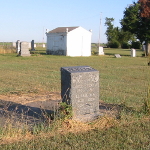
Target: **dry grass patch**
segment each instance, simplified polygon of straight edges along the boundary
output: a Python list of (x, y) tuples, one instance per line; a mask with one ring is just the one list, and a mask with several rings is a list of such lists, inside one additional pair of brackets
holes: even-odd
[(41, 101), (52, 100), (60, 100), (61, 98), (60, 93), (58, 92), (40, 92), (40, 94), (38, 93), (26, 93), (28, 94), (22, 93), (10, 94), (4, 95), (0, 95), (0, 99), (5, 101), (9, 101), (24, 105), (24, 104), (37, 101)]
[(100, 118), (94, 121), (89, 123), (85, 123), (73, 120), (65, 120), (62, 125), (63, 125), (62, 130), (61, 128), (61, 133), (65, 133), (69, 132), (74, 133), (83, 133), (96, 128), (101, 130), (105, 129), (118, 125), (119, 123), (116, 119), (112, 117), (104, 116), (105, 117), (100, 117)]
[(4, 48), (0, 47), (0, 54), (15, 53), (16, 52), (15, 48)]

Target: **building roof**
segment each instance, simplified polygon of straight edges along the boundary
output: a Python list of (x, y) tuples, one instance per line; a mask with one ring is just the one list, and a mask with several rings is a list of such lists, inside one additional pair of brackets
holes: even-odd
[(59, 27), (52, 30), (47, 33), (59, 33), (66, 32), (68, 29), (68, 33), (69, 32), (79, 27), (80, 26), (75, 26), (77, 27)]

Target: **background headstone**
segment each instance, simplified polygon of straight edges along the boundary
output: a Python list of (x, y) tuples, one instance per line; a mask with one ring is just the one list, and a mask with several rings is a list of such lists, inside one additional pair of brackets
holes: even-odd
[(20, 56), (31, 56), (29, 49), (29, 43), (27, 42), (21, 42), (21, 47)]
[(115, 54), (114, 56), (117, 58), (121, 58), (120, 54)]
[(99, 47), (99, 55), (104, 55), (103, 47)]
[(34, 40), (32, 40), (31, 43), (31, 50), (35, 50), (34, 46), (35, 44), (34, 45)]
[(62, 101), (67, 103), (68, 104), (72, 105), (73, 117), (74, 120), (85, 122), (91, 121), (97, 118), (99, 114), (99, 71), (96, 70), (88, 66), (76, 66), (74, 67), (62, 67), (61, 70), (61, 93)]
[(16, 45), (16, 53), (18, 53), (19, 55), (20, 49), (20, 40), (17, 40)]
[(145, 51), (146, 51), (146, 45), (142, 45), (142, 50)]
[(136, 57), (136, 50), (135, 49), (131, 49), (131, 57)]

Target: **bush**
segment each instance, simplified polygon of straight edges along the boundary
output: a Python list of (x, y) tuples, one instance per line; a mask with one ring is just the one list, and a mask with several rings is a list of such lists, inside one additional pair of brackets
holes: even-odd
[(118, 41), (116, 41), (108, 43), (108, 47), (113, 48), (119, 48), (119, 44), (120, 45)]
[(130, 47), (130, 45), (129, 44), (124, 42), (121, 46), (121, 48), (125, 49), (129, 49)]
[(137, 49), (141, 49), (141, 43), (138, 41), (134, 42), (133, 41), (131, 47)]

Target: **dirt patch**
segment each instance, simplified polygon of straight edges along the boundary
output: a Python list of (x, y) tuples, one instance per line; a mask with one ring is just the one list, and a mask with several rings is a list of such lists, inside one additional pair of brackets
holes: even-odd
[[(39, 123), (47, 121), (49, 121), (52, 119), (54, 112), (56, 112), (58, 109), (60, 105), (61, 99), (60, 93), (56, 92), (52, 92), (50, 93), (44, 93), (36, 94), (32, 93), (19, 95), (18, 94), (6, 95), (0, 95), (0, 124), (1, 126), (6, 124), (8, 121), (9, 120), (15, 127), (17, 122), (18, 124), (22, 126), (25, 124), (31, 125), (32, 126)], [(118, 118), (120, 109), (120, 106), (118, 105), (103, 103), (105, 102), (101, 101), (100, 102), (99, 108), (100, 116), (106, 116), (116, 118)]]
[(0, 124), (1, 126), (5, 126), (8, 124), (10, 124), (16, 127), (20, 126), (21, 127), (27, 124), (30, 126), (47, 121), (48, 118), (48, 122), (52, 117), (52, 115), (59, 107), (59, 103), (61, 102), (60, 93), (56, 93), (52, 92), (54, 93), (50, 93), (34, 94), (32, 93), (19, 95), (15, 94), (9, 95), (0, 95)]
[(7, 95), (0, 95), (0, 99), (5, 101), (9, 101), (20, 104), (24, 105), (25, 104), (38, 101), (42, 101), (53, 100), (60, 100), (61, 98), (61, 97), (60, 93), (56, 92), (52, 92), (48, 93), (42, 93), (38, 94), (32, 93), (19, 95), (15, 94)]

